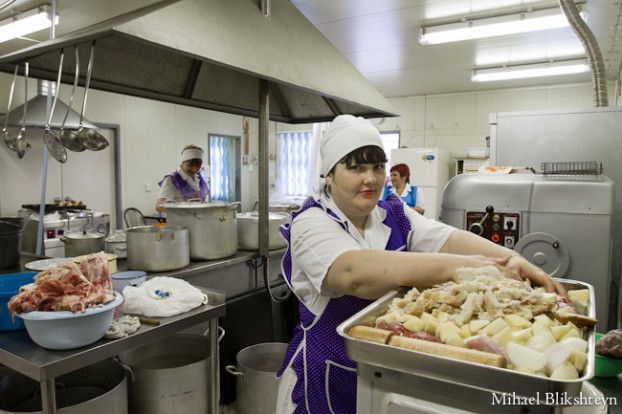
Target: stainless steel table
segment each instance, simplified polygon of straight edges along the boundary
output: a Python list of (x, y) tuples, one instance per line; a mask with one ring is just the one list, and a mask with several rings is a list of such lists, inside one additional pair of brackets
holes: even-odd
[(127, 337), (114, 340), (103, 339), (89, 346), (71, 350), (59, 351), (47, 350), (37, 345), (31, 340), (26, 331), (4, 332), (0, 336), (0, 363), (41, 383), (42, 414), (56, 414), (55, 387), (55, 378), (57, 377), (134, 348), (157, 340), (169, 335), (201, 323), (209, 322), (210, 352), (209, 368), (212, 380), (208, 389), (210, 413), (218, 413), (218, 384), (219, 380), (218, 359), (218, 318), (225, 315), (225, 293), (200, 288), (208, 297), (208, 303), (183, 314), (166, 318), (157, 318), (160, 323), (156, 326), (142, 324), (137, 332)]

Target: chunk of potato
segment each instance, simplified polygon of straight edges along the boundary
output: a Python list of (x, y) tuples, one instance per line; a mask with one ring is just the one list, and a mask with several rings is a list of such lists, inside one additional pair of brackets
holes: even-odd
[(568, 297), (573, 305), (581, 312), (585, 310), (589, 304), (589, 289), (580, 289), (578, 290), (571, 290), (567, 292)]
[(509, 314), (511, 315), (506, 315), (504, 318), (505, 322), (510, 326), (520, 328), (524, 328), (529, 327), (533, 324), (530, 321), (518, 315), (514, 314)]
[(439, 337), (444, 344), (450, 336), (455, 335), (460, 335), (461, 331), (454, 323), (447, 321), (445, 322), (441, 322), (437, 325), (437, 329), (435, 333), (437, 337)]
[(503, 318), (497, 318), (489, 324), (482, 330), (484, 334), (488, 335), (489, 336), (493, 336), (499, 332), (508, 325)]
[(463, 347), (465, 346), (465, 342), (463, 338), (459, 335), (457, 334), (453, 334), (448, 337), (444, 343), (448, 345), (456, 346), (459, 347)]
[(567, 325), (560, 325), (551, 327), (551, 331), (554, 336), (558, 342), (565, 335), (573, 328), (571, 326), (566, 324)]
[(570, 358), (570, 362), (572, 363), (579, 373), (583, 372), (585, 368), (587, 361), (587, 353), (585, 352), (580, 351), (576, 350), (572, 350)]
[(425, 322), (421, 319), (417, 317), (413, 317), (404, 322), (404, 327), (409, 330), (415, 332), (422, 331), (424, 330)]
[(491, 323), (490, 322), (489, 320), (481, 319), (474, 319), (469, 322), (469, 328), (472, 334), (476, 334), (477, 333)]
[(512, 341), (524, 344), (525, 343), (533, 337), (532, 330), (529, 328), (525, 328), (525, 329), (513, 331), (512, 334)]
[(543, 324), (550, 327), (553, 326), (554, 322), (554, 320), (549, 317), (545, 314), (539, 314), (533, 318), (534, 322), (538, 321)]

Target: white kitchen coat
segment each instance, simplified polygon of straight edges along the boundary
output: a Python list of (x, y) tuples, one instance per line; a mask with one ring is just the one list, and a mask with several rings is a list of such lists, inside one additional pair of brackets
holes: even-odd
[[(340, 296), (321, 285), (328, 270), (337, 257), (348, 251), (367, 249), (385, 250), (390, 234), (390, 228), (382, 223), (387, 211), (377, 206), (370, 214), (366, 223), (364, 239), (353, 225), (338, 208), (330, 198), (322, 195), (319, 201), (324, 207), (331, 210), (344, 222), (348, 223), (348, 233), (330, 216), (324, 211), (318, 208), (310, 208), (296, 217), (291, 227), (292, 287), (295, 294), (313, 313), (318, 315), (322, 313), (331, 297)], [(404, 208), (405, 213), (410, 221), (412, 230), (408, 242), (408, 250), (414, 252), (438, 252), (455, 229), (445, 224), (422, 216), (410, 208)], [(289, 367), (282, 375), (277, 402), (277, 413), (281, 414), (294, 412), (290, 396), (297, 377)]]

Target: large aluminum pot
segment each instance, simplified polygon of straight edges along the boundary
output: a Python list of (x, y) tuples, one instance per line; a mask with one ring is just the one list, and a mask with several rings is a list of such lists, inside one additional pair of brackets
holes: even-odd
[(186, 227), (172, 226), (159, 227), (153, 226), (140, 226), (131, 228), (126, 230), (127, 256), (127, 265), (129, 269), (152, 271), (156, 272), (180, 269), (188, 266), (190, 262), (189, 247), (189, 233)]
[(118, 258), (127, 258), (127, 250), (126, 235), (123, 230), (118, 230), (111, 234), (105, 239), (105, 252), (110, 253), (117, 255)]
[(236, 376), (236, 389), (237, 409), (240, 414), (271, 414), (275, 412), (279, 381), (276, 377), (276, 372), (281, 368), (288, 344), (284, 343), (260, 343), (245, 348), (238, 353), (236, 357), (237, 366), (228, 365), (224, 368), (228, 373)]
[(63, 235), (60, 239), (65, 245), (65, 257), (72, 257), (85, 255), (102, 251), (104, 250), (105, 244), (104, 240), (105, 236), (101, 233), (89, 231), (78, 231), (76, 232), (70, 232)]
[(119, 359), (132, 373), (132, 379), (129, 383), (129, 405), (131, 413), (166, 414), (173, 413), (196, 414), (203, 414), (208, 412), (209, 403), (208, 390), (211, 379), (209, 373), (210, 338), (202, 335), (187, 333), (177, 333), (157, 341), (119, 354)]
[[(109, 359), (85, 367), (56, 378), (56, 401), (58, 414), (79, 414), (99, 412), (109, 414), (128, 414), (126, 370), (116, 361)], [(39, 383), (15, 371), (0, 379), (0, 413), (24, 413), (37, 414), (41, 413), (42, 408)]]
[[(252, 212), (237, 214), (238, 248), (244, 250), (258, 250), (259, 246), (259, 215), (257, 211)], [(278, 228), (287, 221), (289, 214), (281, 212), (272, 212), (268, 213), (269, 249), (272, 250), (282, 248), (287, 245), (285, 240), (281, 235)]]
[(167, 211), (167, 224), (173, 226), (181, 226), (189, 228), (190, 252), (190, 258), (194, 260), (212, 260), (227, 257), (236, 253), (238, 241), (236, 210), (241, 203), (209, 203), (188, 201), (190, 202), (168, 203), (163, 204)]

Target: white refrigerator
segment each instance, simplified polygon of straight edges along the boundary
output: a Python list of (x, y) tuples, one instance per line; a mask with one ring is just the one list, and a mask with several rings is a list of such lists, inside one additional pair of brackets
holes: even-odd
[(425, 211), (424, 216), (437, 220), (440, 219), (442, 193), (449, 178), (449, 163), (447, 151), (437, 147), (432, 148), (403, 148), (393, 149), (391, 153), (390, 166), (403, 163), (408, 165), (410, 172), (410, 184), (421, 188), (423, 193), (425, 204)]

